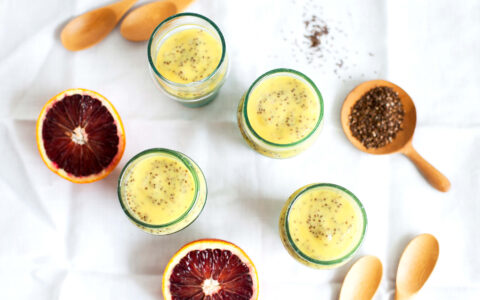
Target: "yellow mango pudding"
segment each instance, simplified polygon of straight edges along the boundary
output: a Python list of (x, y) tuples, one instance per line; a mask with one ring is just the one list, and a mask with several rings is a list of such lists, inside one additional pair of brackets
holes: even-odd
[(199, 216), (206, 202), (207, 188), (205, 177), (196, 163), (185, 155), (179, 152), (166, 149), (156, 148), (143, 151), (132, 158), (123, 169), (119, 179), (118, 194), (122, 208), (131, 221), (138, 227), (147, 232), (158, 235), (170, 234), (181, 230), (189, 225)]
[(250, 147), (264, 155), (275, 158), (285, 158), (293, 156), (303, 151), (311, 145), (320, 133), (323, 122), (323, 100), (319, 90), (309, 78), (300, 72), (289, 69), (275, 69), (264, 74), (257, 79), (248, 90), (240, 101), (237, 112), (238, 124), (243, 137)]
[(281, 239), (285, 247), (291, 256), (298, 261), (310, 267), (321, 269), (328, 269), (337, 267), (349, 261), (362, 243), (367, 225), (366, 213), (360, 201), (348, 190), (340, 186), (332, 184), (320, 183), (305, 186), (296, 191), (287, 201), (281, 213), (279, 227)]
[(148, 55), (150, 67), (154, 80), (163, 91), (172, 98), (187, 106), (196, 107), (208, 104), (214, 99), (225, 80), (228, 69), (228, 62), (224, 38), (218, 26), (209, 19), (201, 15), (192, 13), (181, 13), (168, 18), (158, 25), (149, 40)]

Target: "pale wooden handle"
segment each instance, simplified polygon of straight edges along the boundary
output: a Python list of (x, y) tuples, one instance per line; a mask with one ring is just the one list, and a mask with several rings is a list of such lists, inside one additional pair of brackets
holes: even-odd
[(402, 152), (413, 162), (426, 179), (433, 187), (442, 192), (446, 192), (450, 189), (451, 185), (449, 180), (439, 171), (429, 163), (409, 144)]

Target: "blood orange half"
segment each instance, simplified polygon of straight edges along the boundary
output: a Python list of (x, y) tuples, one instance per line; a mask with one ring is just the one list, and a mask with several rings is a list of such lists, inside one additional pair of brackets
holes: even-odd
[(119, 162), (123, 154), (125, 146), (125, 137), (123, 125), (119, 116), (112, 104), (104, 97), (97, 93), (86, 89), (69, 89), (59, 94), (48, 101), (43, 108), (38, 118), (36, 132), (38, 149), (43, 160), (49, 169), (64, 178), (77, 183), (89, 183), (104, 178), (114, 169)]
[(177, 252), (172, 258), (165, 269), (163, 277), (163, 293), (165, 300), (243, 300), (258, 299), (258, 276), (254, 265), (245, 252), (235, 245), (225, 241), (212, 239), (206, 239), (192, 242), (186, 245)]

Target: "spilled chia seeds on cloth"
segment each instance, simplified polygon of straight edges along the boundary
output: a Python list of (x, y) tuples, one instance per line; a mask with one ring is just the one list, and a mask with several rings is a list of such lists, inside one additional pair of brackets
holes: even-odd
[[(313, 0), (294, 1), (292, 0), (291, 5), (292, 16), (287, 21), (282, 23), (280, 31), (284, 43), (280, 46), (290, 48), (290, 56), (284, 58), (290, 60), (297, 65), (304, 63), (323, 73), (328, 72), (334, 74), (336, 78), (344, 81), (353, 79), (353, 77), (365, 77), (367, 73), (371, 73), (370, 76), (374, 76), (380, 72), (376, 69), (366, 68), (359, 69), (358, 61), (365, 61), (365, 57), (371, 57), (373, 61), (375, 54), (371, 51), (365, 52), (351, 45), (348, 30), (353, 26), (349, 22), (345, 24), (342, 20), (351, 20), (351, 14), (348, 10), (340, 12), (345, 17), (339, 16), (339, 12), (329, 9), (327, 3)], [(277, 58), (273, 54), (272, 57)]]

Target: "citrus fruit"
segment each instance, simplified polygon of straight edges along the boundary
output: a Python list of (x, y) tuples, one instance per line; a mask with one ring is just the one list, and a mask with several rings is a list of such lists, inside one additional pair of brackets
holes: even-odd
[(240, 248), (233, 244), (222, 240), (208, 239), (194, 241), (186, 245), (177, 252), (170, 260), (163, 274), (163, 293), (165, 300), (185, 300), (189, 299), (196, 300), (246, 300), (258, 298), (258, 279), (256, 269), (249, 257)]
[(80, 183), (92, 182), (106, 177), (118, 164), (123, 154), (125, 146), (125, 139), (124, 130), (121, 120), (112, 104), (104, 97), (97, 93), (86, 89), (69, 89), (59, 94), (48, 101), (43, 108), (38, 118), (36, 130), (37, 143), (40, 154), (47, 167), (60, 176), (73, 182)]

